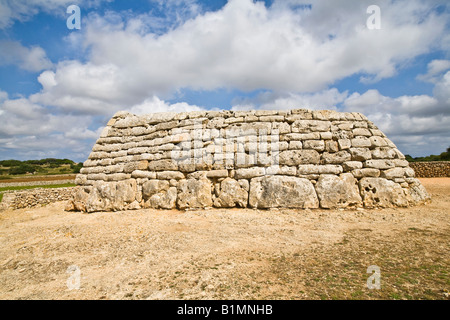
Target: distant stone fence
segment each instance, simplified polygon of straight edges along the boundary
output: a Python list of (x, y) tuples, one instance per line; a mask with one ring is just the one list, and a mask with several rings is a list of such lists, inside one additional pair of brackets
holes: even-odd
[(16, 191), (9, 191), (4, 193), (2, 201), (0, 203), (0, 210), (9, 209), (34, 208), (32, 207), (44, 206), (54, 202), (70, 200), (73, 196), (74, 187), (68, 187), (66, 188), (39, 188), (26, 190)]
[(433, 177), (450, 177), (450, 161), (436, 161), (434, 162), (409, 162), (409, 166), (415, 171), (416, 177), (430, 178)]

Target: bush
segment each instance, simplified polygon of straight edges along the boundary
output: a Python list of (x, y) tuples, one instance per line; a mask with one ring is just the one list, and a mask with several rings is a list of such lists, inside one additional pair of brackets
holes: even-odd
[(21, 165), (22, 163), (21, 161), (17, 160), (2, 160), (1, 162), (0, 160), (0, 165), (6, 167), (16, 167)]
[(11, 168), (8, 172), (12, 175), (24, 174), (29, 173), (33, 173), (37, 170), (32, 166), (27, 164), (21, 164), (20, 166)]
[(70, 168), (71, 168), (73, 173), (80, 173), (81, 168), (83, 167), (83, 163), (79, 162), (81, 163), (75, 164), (71, 164)]

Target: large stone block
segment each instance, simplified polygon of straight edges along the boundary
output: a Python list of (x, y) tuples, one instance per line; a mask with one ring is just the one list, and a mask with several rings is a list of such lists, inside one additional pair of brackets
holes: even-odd
[(319, 164), (320, 158), (320, 154), (315, 150), (289, 150), (280, 152), (279, 157), (279, 165), (295, 166), (303, 164)]
[(362, 199), (359, 193), (359, 189), (356, 180), (351, 173), (346, 173), (339, 176), (327, 174), (325, 175), (321, 175), (315, 187), (320, 203), (321, 208), (341, 208), (361, 206), (362, 204)]
[(142, 194), (144, 202), (144, 206), (153, 208), (158, 209), (172, 209), (176, 207), (177, 191), (176, 187), (170, 187), (169, 181), (163, 180), (149, 180), (143, 184), (142, 189)]
[(211, 190), (211, 182), (207, 179), (190, 179), (186, 180), (181, 180), (178, 185), (177, 190), (178, 192), (177, 205), (179, 209), (204, 208), (208, 207), (212, 207), (213, 204)]
[(360, 191), (363, 201), (364, 206), (369, 208), (378, 207), (393, 207), (395, 206), (404, 207), (408, 206), (410, 200), (406, 191), (398, 184), (392, 181), (381, 178), (362, 178), (359, 182), (359, 187)]
[(229, 208), (238, 206), (243, 208), (247, 207), (248, 199), (248, 192), (239, 182), (235, 180), (230, 178), (225, 178), (220, 184), (220, 188), (218, 192), (218, 197), (214, 201), (214, 207), (224, 207)]
[(307, 179), (288, 176), (266, 176), (252, 179), (250, 183), (249, 205), (254, 208), (276, 208), (280, 207), (291, 208), (318, 208), (319, 204), (316, 192), (311, 182)]

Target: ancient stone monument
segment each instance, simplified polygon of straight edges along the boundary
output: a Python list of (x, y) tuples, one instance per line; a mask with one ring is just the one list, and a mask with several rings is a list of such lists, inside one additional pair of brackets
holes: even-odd
[(161, 113), (138, 116), (123, 112), (115, 114), (101, 134), (76, 180), (78, 186), (71, 201), (66, 209), (86, 212), (126, 210), (144, 208), (166, 209), (225, 208), (239, 207), (262, 208), (305, 208), (406, 207), (427, 202), (430, 198), (400, 151), (376, 126), (360, 113), (343, 113), (332, 111), (312, 111), (299, 109), (286, 111), (220, 111), (177, 113)]

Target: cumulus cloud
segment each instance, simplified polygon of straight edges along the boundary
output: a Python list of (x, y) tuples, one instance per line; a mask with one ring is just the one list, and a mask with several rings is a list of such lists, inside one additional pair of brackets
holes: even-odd
[(52, 62), (48, 59), (46, 54), (44, 50), (38, 46), (34, 46), (30, 48), (23, 46), (20, 42), (14, 41), (0, 41), (0, 65), (16, 65), (20, 68), (24, 70), (34, 72), (38, 72), (48, 68), (52, 68)]
[(338, 104), (342, 103), (348, 96), (348, 92), (339, 92), (336, 88), (332, 88), (313, 93), (288, 93), (266, 92), (259, 94), (255, 99), (245, 99), (237, 102), (232, 106), (232, 110), (246, 110), (259, 109), (272, 110), (276, 109), (283, 110), (287, 110), (297, 108), (306, 108), (314, 110), (331, 109), (336, 110)]
[(191, 105), (184, 102), (171, 104), (162, 100), (155, 96), (154, 97), (147, 99), (143, 102), (125, 110), (131, 113), (139, 115), (162, 112), (182, 112), (199, 111), (206, 110), (206, 109), (195, 105)]
[(438, 77), (444, 72), (450, 69), (450, 60), (449, 60), (435, 59), (437, 60), (433, 60), (428, 64), (427, 68), (427, 72), (426, 74), (422, 74), (417, 76), (417, 79), (420, 80), (428, 82), (435, 83), (438, 81)]
[[(382, 30), (369, 30), (366, 26), (367, 8), (373, 1), (356, 1), (351, 0), (327, 1), (276, 0), (269, 8), (262, 1), (242, 0), (231, 0), (222, 8), (213, 12), (205, 12), (195, 0), (152, 0), (167, 16), (157, 17), (152, 12), (135, 15), (131, 12), (106, 12), (102, 15), (92, 14), (84, 18), (85, 27), (78, 33), (68, 37), (68, 41), (87, 50), (82, 60), (61, 61), (51, 68), (44, 52), (36, 48), (15, 49), (28, 53), (4, 59), (25, 69), (43, 71), (38, 78), (43, 90), (28, 97), (13, 100), (0, 96), (0, 119), (10, 121), (0, 131), (0, 139), (9, 139), (5, 145), (51, 148), (54, 144), (32, 143), (37, 140), (48, 142), (49, 138), (86, 154), (81, 139), (95, 139), (105, 120), (120, 109), (136, 113), (202, 110), (202, 106), (190, 105), (186, 103), (167, 103), (178, 90), (196, 90), (237, 89), (241, 91), (262, 91), (256, 98), (233, 102), (233, 110), (254, 109), (287, 109), (300, 107), (357, 111), (363, 112), (383, 129), (401, 141), (405, 136), (414, 137), (432, 132), (445, 135), (445, 120), (449, 120), (450, 76), (447, 59), (431, 61), (423, 80), (435, 83), (433, 95), (404, 96), (395, 98), (384, 96), (374, 89), (364, 93), (342, 92), (332, 87), (334, 83), (346, 77), (358, 75), (363, 83), (372, 83), (395, 75), (400, 68), (417, 57), (437, 49), (447, 48), (449, 43), (448, 30), (449, 13), (436, 11), (436, 1), (405, 0), (394, 1), (380, 0), (376, 2), (381, 7)], [(60, 0), (38, 1), (26, 9), (24, 0), (0, 2), (0, 26), (11, 24), (14, 19), (24, 19), (43, 6), (46, 10), (80, 2)], [(92, 115), (98, 116), (94, 122)]]
[(366, 82), (375, 81), (394, 75), (403, 62), (428, 52), (438, 44), (444, 32), (448, 17), (444, 14), (437, 14), (432, 10), (433, 6), (421, 1), (380, 1), (384, 27), (380, 30), (370, 30), (364, 25), (367, 18), (366, 8), (371, 1), (336, 1), (332, 6), (326, 1), (315, 1), (311, 8), (302, 1), (277, 1), (269, 8), (262, 3), (249, 0), (231, 0), (219, 11), (202, 13), (194, 1), (171, 0), (167, 5), (189, 8), (193, 17), (162, 34), (151, 31), (153, 21), (148, 14), (133, 16), (123, 13), (92, 14), (87, 19), (87, 27), (83, 29), (83, 43), (90, 51), (88, 62), (66, 61), (58, 64), (53, 74), (45, 73), (39, 78), (44, 90), (33, 97), (33, 101), (58, 107), (68, 111), (106, 114), (138, 104), (155, 95), (167, 100), (178, 89), (211, 90), (222, 88), (235, 88), (246, 91), (265, 89), (276, 92), (312, 93), (325, 90), (328, 86), (341, 79), (356, 74), (362, 74), (361, 80)]

